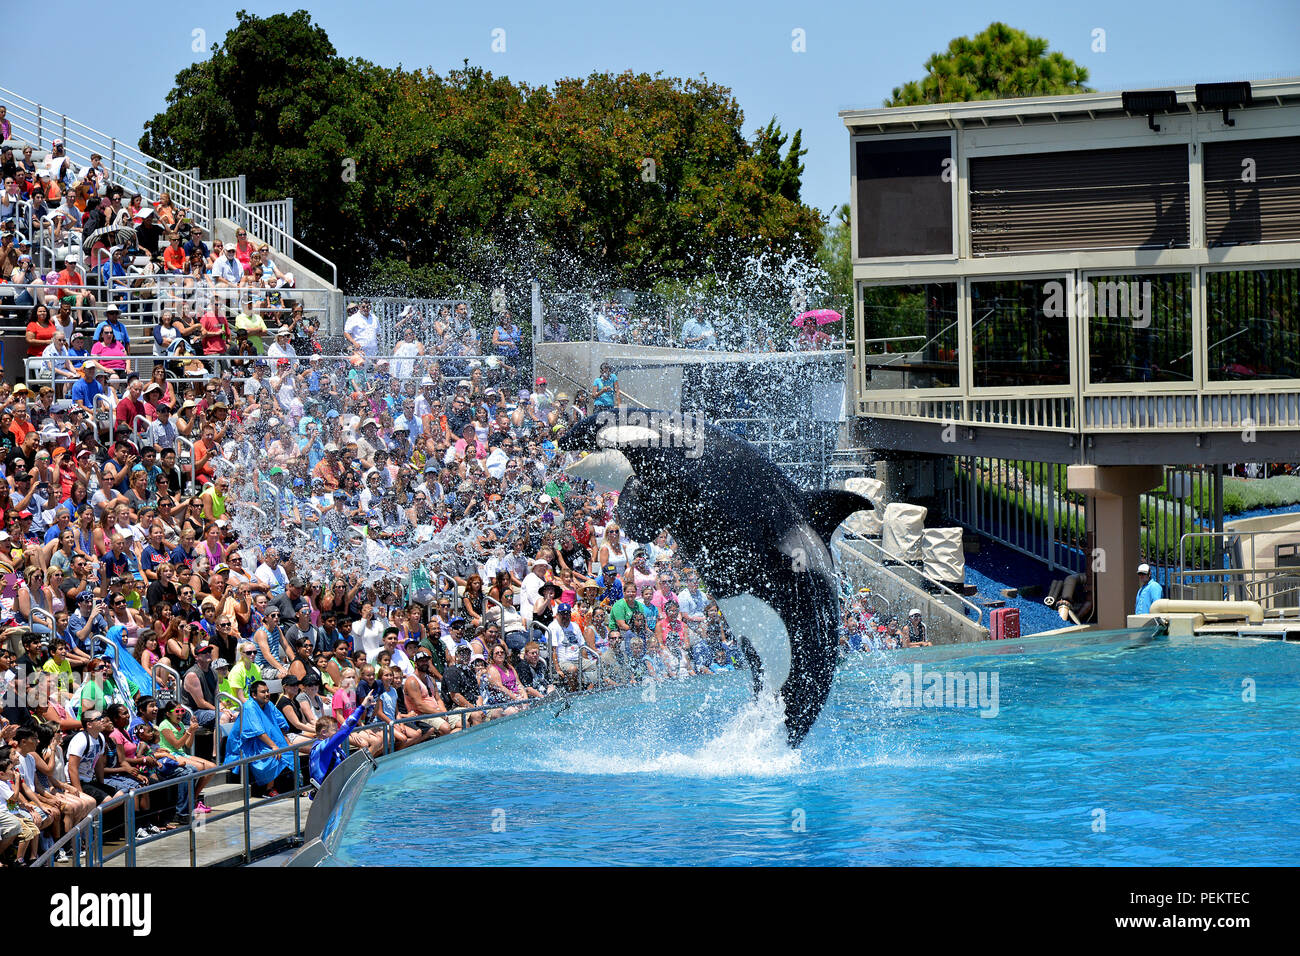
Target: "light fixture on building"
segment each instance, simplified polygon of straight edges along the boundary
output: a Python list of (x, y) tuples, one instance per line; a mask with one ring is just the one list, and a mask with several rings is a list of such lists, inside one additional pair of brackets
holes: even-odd
[(1249, 82), (1239, 81), (1235, 82), (1200, 84), (1195, 85), (1195, 93), (1197, 106), (1207, 110), (1222, 110), (1224, 125), (1235, 126), (1235, 120), (1229, 117), (1229, 109), (1248, 107), (1252, 102), (1252, 88)]
[(1125, 111), (1132, 115), (1147, 115), (1149, 128), (1156, 132), (1160, 132), (1160, 126), (1154, 122), (1154, 115), (1158, 112), (1169, 112), (1177, 106), (1177, 96), (1174, 90), (1149, 90), (1145, 91), (1127, 91), (1122, 93), (1122, 104)]

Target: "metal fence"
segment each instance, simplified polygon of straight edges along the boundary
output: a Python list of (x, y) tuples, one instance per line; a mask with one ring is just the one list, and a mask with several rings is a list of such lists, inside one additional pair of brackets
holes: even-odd
[(831, 467), (839, 432), (839, 423), (801, 419), (721, 418), (714, 423), (756, 446), (764, 455), (784, 470), (795, 483), (807, 489), (820, 489), (830, 487)]
[[(338, 287), (338, 270), (334, 262), (319, 252), (298, 240), (276, 223), (286, 221), (285, 213), (274, 213), (271, 218), (237, 202), (223, 192), (213, 198), (217, 217), (228, 219), (245, 229), (256, 239), (266, 243), (284, 255), (303, 265), (316, 264), (322, 278), (328, 276), (331, 286)], [(303, 254), (311, 258), (304, 262)], [(287, 218), (291, 226), (291, 212)]]
[(415, 338), (429, 350), (445, 347), (453, 341), (461, 346), (473, 345), (481, 352), (490, 352), (491, 339), (483, 340), (482, 333), (473, 325), (473, 307), (467, 299), (437, 299), (421, 298), (349, 296), (344, 299), (346, 316), (350, 317), (366, 303), (379, 320), (378, 343), (380, 349), (392, 353), (402, 339), (406, 328), (415, 328)]
[(646, 346), (757, 353), (845, 349), (845, 318), (805, 336), (791, 324), (795, 313), (749, 307), (743, 302), (710, 301), (704, 304), (683, 303), (658, 294), (623, 290), (610, 296), (542, 291), (542, 342), (581, 342), (586, 341)]
[[(963, 456), (945, 460), (954, 472), (954, 480), (947, 492), (946, 511), (948, 518), (1000, 544), (1042, 561), (1052, 571), (1077, 572), (1090, 567), (1086, 513), (1087, 499), (1066, 489), (1065, 464)], [(1186, 532), (1223, 529), (1222, 467), (1194, 468), (1183, 466), (1166, 466), (1164, 486), (1141, 497), (1142, 519), (1141, 546), (1143, 561), (1159, 567), (1179, 567), (1179, 541)], [(1214, 556), (1201, 548), (1187, 553), (1188, 567), (1210, 567)]]

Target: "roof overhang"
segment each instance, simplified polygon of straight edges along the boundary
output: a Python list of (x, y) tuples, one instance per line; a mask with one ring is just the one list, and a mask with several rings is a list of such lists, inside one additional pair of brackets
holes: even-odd
[[(998, 125), (1090, 120), (1112, 116), (1127, 116), (1122, 103), (1122, 91), (936, 104), (902, 107), (842, 111), (838, 114), (852, 134), (869, 134), (992, 126)], [(1300, 77), (1271, 80), (1252, 81), (1253, 108), (1300, 104)], [(1197, 111), (1195, 85), (1175, 86), (1178, 110)]]

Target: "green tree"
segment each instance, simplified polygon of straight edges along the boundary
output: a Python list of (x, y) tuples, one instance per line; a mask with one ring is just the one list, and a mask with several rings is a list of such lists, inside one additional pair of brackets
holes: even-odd
[(987, 29), (973, 37), (957, 37), (950, 42), (946, 53), (934, 53), (926, 62), (927, 75), (920, 81), (911, 81), (894, 90), (884, 106), (891, 107), (991, 99), (1044, 96), (1091, 92), (1086, 85), (1088, 70), (1058, 52), (1048, 52), (1048, 41), (994, 21)]
[(848, 202), (837, 207), (824, 226), (817, 256), (818, 263), (827, 274), (828, 298), (825, 307), (833, 308), (844, 314), (850, 314), (853, 307), (852, 291), (853, 285), (852, 263), (851, 208)]
[[(803, 154), (799, 130), (787, 137), (774, 119), (747, 140), (742, 112), (730, 90), (699, 77), (684, 80), (657, 75), (596, 73), (535, 88), (467, 64), (443, 76), (343, 59), (305, 11), (262, 18), (243, 13), (209, 60), (181, 71), (163, 112), (150, 121), (140, 147), (182, 168), (199, 166), (205, 177), (245, 174), (254, 199), (293, 195), (299, 235), (340, 264), (342, 282), (379, 291), (401, 276), (427, 290), (431, 284), (476, 281), (498, 274), (580, 276), (635, 288), (727, 270), (757, 252), (813, 256), (820, 238), (821, 216), (799, 200)], [(342, 163), (355, 160), (355, 183), (341, 178)]]

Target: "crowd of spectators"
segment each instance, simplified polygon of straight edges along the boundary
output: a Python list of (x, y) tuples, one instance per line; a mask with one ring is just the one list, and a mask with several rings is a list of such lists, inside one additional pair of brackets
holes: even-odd
[[(165, 355), (115, 369), (104, 358), (76, 356), (66, 397), (56, 397), (55, 385), (0, 384), (0, 622), (4, 760), (13, 757), (9, 810), (0, 812), (0, 857), (29, 859), (102, 801), (155, 781), (194, 776), (196, 803), (182, 786), (175, 804), (135, 796), (141, 830), (176, 826), (207, 810), (201, 795), (222, 761), (248, 756), (256, 793), (272, 796), (294, 784), (292, 765), (276, 748), (311, 745), (346, 728), (351, 746), (380, 753), (387, 734), (397, 749), (509, 713), (562, 685), (570, 691), (729, 670), (743, 664), (736, 640), (671, 541), (628, 542), (612, 519), (613, 498), (568, 483), (559, 443), (568, 424), (618, 400), (617, 377), (607, 366), (589, 390), (553, 393), (539, 377), (527, 387), (508, 363), (413, 353), (368, 359), (364, 304), (347, 322), (348, 360), (321, 358), (319, 340), (307, 336), (302, 352), (255, 355), (189, 376)], [(350, 723), (358, 702), (373, 693), (374, 711)]]
[(905, 619), (877, 606), (869, 588), (862, 588), (856, 596), (842, 603), (840, 654), (842, 658), (855, 653), (867, 653), (911, 647), (926, 647), (931, 646), (921, 610), (912, 608)]

